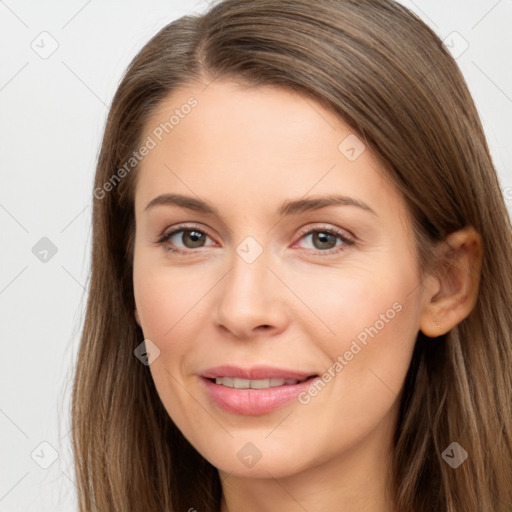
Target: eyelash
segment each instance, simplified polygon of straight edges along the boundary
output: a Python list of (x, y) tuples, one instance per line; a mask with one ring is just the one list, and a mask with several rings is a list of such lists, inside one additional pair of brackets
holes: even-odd
[[(344, 233), (337, 229), (330, 227), (321, 227), (301, 232), (299, 240), (308, 235), (315, 233), (327, 233), (338, 237), (343, 243), (341, 246), (323, 251), (321, 250), (313, 250), (313, 255), (318, 255), (327, 256), (341, 253), (348, 247), (355, 245), (355, 241), (351, 238), (347, 237)], [(158, 244), (163, 244), (169, 241), (177, 233), (189, 231), (196, 231), (209, 237), (213, 238), (209, 233), (202, 228), (192, 225), (181, 226), (180, 225), (168, 233), (164, 233), (157, 241)], [(183, 250), (175, 248), (168, 244), (166, 244), (164, 248), (169, 252), (181, 255), (185, 255), (195, 251), (193, 249)]]

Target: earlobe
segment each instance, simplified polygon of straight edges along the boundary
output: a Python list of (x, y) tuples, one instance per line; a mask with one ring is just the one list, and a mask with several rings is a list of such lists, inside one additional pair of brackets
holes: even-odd
[(477, 300), (482, 260), (483, 246), (481, 237), (474, 228), (468, 227), (449, 235), (440, 246), (438, 253), (438, 264), (434, 273), (428, 276), (425, 291), (424, 307), (421, 316), (419, 329), (428, 337), (437, 337), (445, 334), (467, 317), (475, 306)]

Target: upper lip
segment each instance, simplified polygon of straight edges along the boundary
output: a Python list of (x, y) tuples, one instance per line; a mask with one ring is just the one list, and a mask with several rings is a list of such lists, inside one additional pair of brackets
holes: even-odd
[(316, 374), (313, 372), (302, 372), (289, 369), (265, 366), (256, 366), (249, 368), (244, 368), (231, 365), (225, 365), (207, 369), (200, 375), (205, 378), (219, 378), (224, 377), (248, 379), (248, 380), (267, 379), (277, 379), (282, 378), (286, 379), (303, 380)]

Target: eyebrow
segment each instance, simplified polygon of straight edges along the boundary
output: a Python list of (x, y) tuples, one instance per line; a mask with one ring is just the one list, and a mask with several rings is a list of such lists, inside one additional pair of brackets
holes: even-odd
[[(351, 206), (359, 208), (372, 214), (378, 216), (372, 208), (362, 201), (351, 197), (340, 195), (329, 195), (327, 196), (315, 197), (303, 199), (285, 201), (277, 211), (278, 217), (283, 217), (316, 210), (330, 206)], [(195, 198), (178, 194), (162, 194), (151, 200), (146, 206), (145, 212), (157, 206), (176, 206), (193, 211), (205, 214), (213, 215), (219, 217), (219, 212), (211, 203)]]

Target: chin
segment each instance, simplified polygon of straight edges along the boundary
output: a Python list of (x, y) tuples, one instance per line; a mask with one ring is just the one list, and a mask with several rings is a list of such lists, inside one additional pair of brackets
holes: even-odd
[[(312, 454), (305, 454), (299, 443), (285, 443), (273, 444), (268, 441), (247, 441), (247, 436), (242, 440), (232, 439), (224, 445), (216, 444), (222, 449), (213, 451), (209, 449), (200, 452), (208, 461), (220, 471), (233, 476), (248, 478), (283, 478), (294, 475), (318, 464)], [(267, 436), (267, 432), (262, 437)]]

